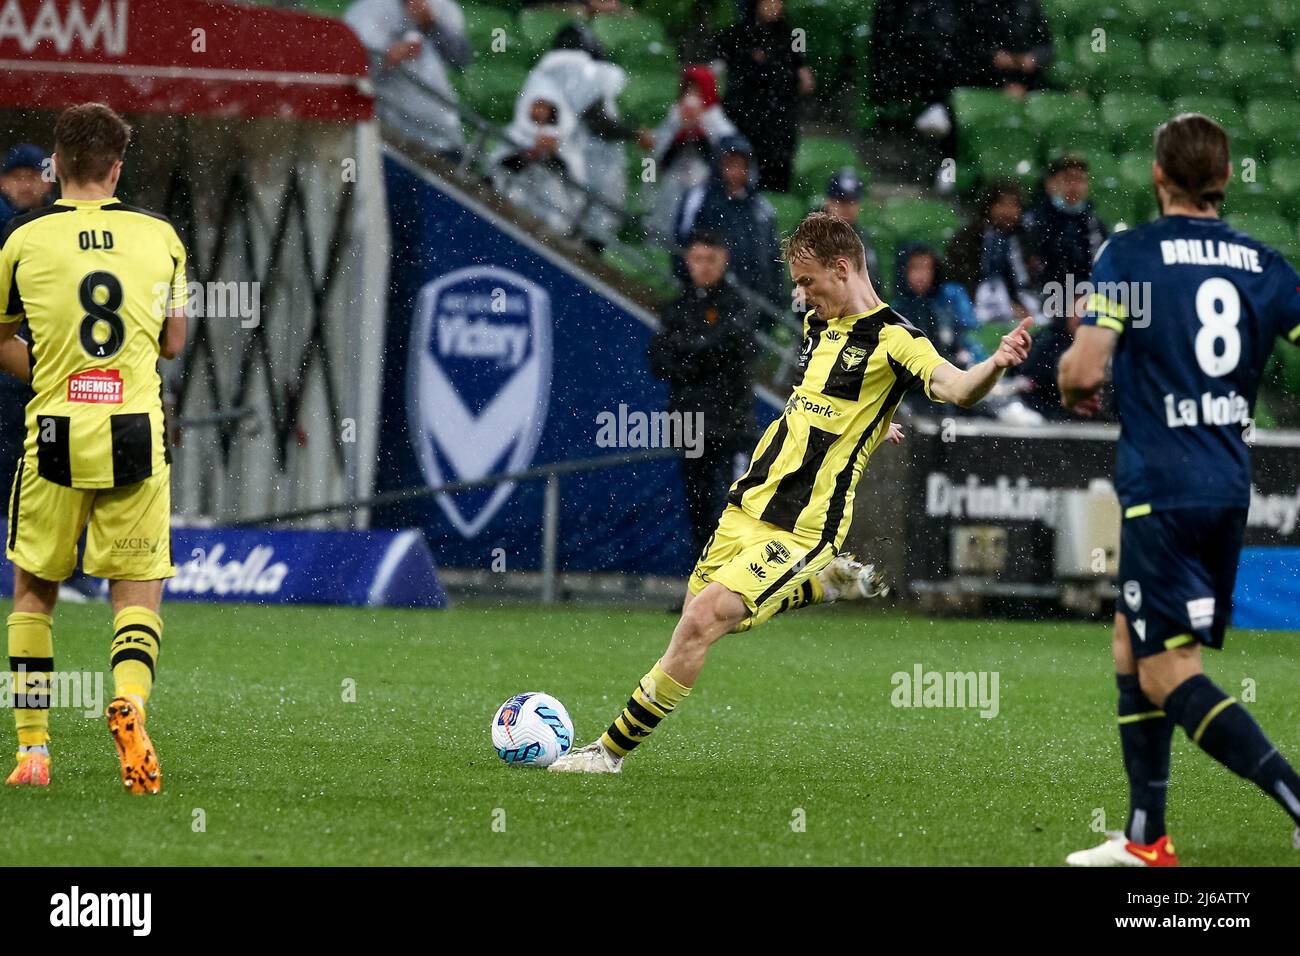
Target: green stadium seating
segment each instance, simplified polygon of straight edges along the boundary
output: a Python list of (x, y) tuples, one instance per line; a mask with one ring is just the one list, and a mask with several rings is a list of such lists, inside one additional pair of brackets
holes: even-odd
[(1247, 183), (1234, 181), (1229, 184), (1223, 209), (1225, 216), (1232, 217), (1237, 215), (1274, 217), (1276, 216), (1289, 217), (1289, 212), (1283, 195), (1269, 185), (1262, 182)]
[(1300, 32), (1300, 0), (1269, 0), (1268, 18), (1279, 28), (1279, 32), (1288, 37), (1293, 38)]
[(500, 125), (507, 125), (512, 119), (516, 102), (528, 73), (528, 67), (516, 63), (499, 61), (489, 57), (478, 57), (463, 73), (459, 86), (463, 102), (481, 116)]
[(1155, 129), (1170, 116), (1169, 111), (1163, 102), (1143, 93), (1111, 93), (1101, 98), (1101, 113), (1103, 121), (1116, 151), (1141, 149), (1152, 142)]
[(551, 49), (556, 35), (562, 27), (579, 19), (572, 13), (564, 10), (541, 8), (528, 8), (519, 13), (517, 29), (522, 36), (524, 44), (535, 58)]
[(1169, 19), (1167, 12), (1167, 0), (1116, 0), (1121, 10), (1121, 22), (1125, 23), (1133, 34), (1148, 38), (1158, 35)]
[[(1261, 166), (1259, 170), (1260, 178), (1279, 195), (1282, 207), (1286, 209), (1288, 216), (1295, 220), (1300, 220), (1300, 158), (1292, 157), (1284, 157), (1271, 160)], [(1233, 196), (1233, 185), (1229, 186), (1228, 197)]]
[(822, 84), (831, 84), (840, 77), (846, 58), (851, 55), (855, 29), (862, 15), (847, 0), (790, 0), (785, 5), (785, 15), (793, 28), (805, 30), (804, 34), (808, 64)]
[(803, 196), (788, 193), (764, 192), (764, 196), (772, 205), (775, 212), (778, 231), (783, 235), (790, 233), (802, 220), (810, 210), (808, 199)]
[(1271, 158), (1295, 156), (1300, 148), (1300, 102), (1293, 100), (1252, 99), (1246, 109), (1247, 127), (1259, 143), (1265, 155)]
[(667, 36), (661, 23), (652, 17), (639, 13), (629, 11), (620, 13), (597, 14), (590, 21), (592, 30), (601, 43), (609, 50), (613, 50), (630, 45), (667, 42)]
[(630, 73), (627, 84), (619, 97), (621, 112), (627, 120), (643, 127), (654, 127), (664, 119), (679, 91), (679, 76), (677, 72), (647, 70)]
[(1162, 37), (1152, 40), (1147, 49), (1147, 57), (1151, 72), (1155, 75), (1165, 96), (1171, 98), (1192, 95), (1204, 90), (1218, 89), (1223, 80), (1214, 48), (1207, 43), (1195, 40), (1179, 39), (1168, 39)]
[(959, 217), (950, 204), (940, 200), (917, 199), (905, 197), (892, 197), (886, 201), (879, 215), (879, 226), (891, 235), (898, 244), (917, 241), (923, 241), (940, 248), (944, 246), (960, 225)]
[(1294, 223), (1278, 215), (1257, 214), (1253, 215), (1242, 213), (1227, 216), (1228, 223), (1234, 227), (1247, 233), (1267, 245), (1290, 249), (1296, 244), (1297, 238)]
[(611, 246), (606, 248), (602, 254), (602, 259), (628, 276), (650, 287), (665, 297), (673, 295), (676, 289), (670, 278), (672, 274), (671, 257), (667, 250), (651, 245), (633, 246), (627, 251)]
[(1257, 42), (1249, 40), (1226, 43), (1219, 52), (1218, 61), (1220, 70), (1226, 81), (1232, 85), (1240, 99), (1275, 96), (1295, 96), (1296, 82), (1293, 67), (1285, 53), (1275, 44)]
[(870, 177), (852, 146), (843, 140), (818, 136), (806, 136), (801, 139), (793, 163), (793, 191), (809, 198), (822, 195), (832, 174), (845, 166), (853, 166), (866, 183), (870, 183)]
[(978, 142), (975, 148), (975, 165), (980, 176), (985, 180), (997, 178), (1014, 178), (1025, 184), (1032, 184), (1039, 170), (1037, 138), (1028, 129), (1005, 129)]
[(1074, 43), (1074, 58), (1081, 72), (1086, 75), (1088, 88), (1096, 95), (1111, 91), (1120, 92), (1133, 89), (1139, 78), (1145, 75), (1144, 48), (1138, 39), (1109, 29), (1105, 36), (1105, 49), (1093, 51), (1094, 40), (1091, 34), (1079, 36)]
[(1035, 92), (1026, 97), (1023, 109), (1025, 124), (1041, 138), (1062, 129), (1093, 128), (1096, 124), (1096, 112), (1091, 99), (1078, 94), (1059, 92)]
[(1019, 126), (1024, 124), (1024, 103), (998, 90), (963, 87), (953, 91), (951, 100), (954, 117), (959, 130), (965, 128), (1001, 128), (1009, 126)]
[[(465, 15), (466, 30), (470, 44), (477, 58), (499, 57), (530, 66), (535, 58), (533, 49), (526, 43), (513, 13), (499, 7), (477, 4), (465, 4), (461, 7)], [(499, 37), (505, 48), (493, 50), (493, 41)], [(496, 29), (501, 29), (504, 33), (493, 36)]]
[(1170, 110), (1170, 117), (1186, 112), (1198, 112), (1218, 121), (1229, 135), (1231, 155), (1236, 159), (1249, 156), (1259, 156), (1261, 152), (1256, 134), (1248, 128), (1246, 112), (1232, 100), (1220, 97), (1196, 96), (1186, 96), (1175, 99)]

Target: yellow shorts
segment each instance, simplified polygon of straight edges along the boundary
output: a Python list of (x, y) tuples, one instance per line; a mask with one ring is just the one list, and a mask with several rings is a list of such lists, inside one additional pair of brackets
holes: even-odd
[(748, 627), (761, 623), (775, 614), (783, 602), (808, 584), (811, 578), (829, 564), (837, 553), (832, 544), (812, 536), (794, 533), (750, 516), (734, 505), (727, 505), (687, 584), (692, 594), (699, 594), (710, 582), (717, 582), (742, 597), (751, 614)]
[(9, 504), (9, 520), (6, 555), (12, 563), (41, 579), (59, 582), (71, 576), (76, 567), (78, 543), (83, 530), (87, 533), (82, 569), (88, 574), (113, 580), (156, 580), (174, 576), (170, 538), (170, 467), (142, 481), (112, 489), (79, 489), (59, 485), (41, 477), (32, 461), (19, 461)]

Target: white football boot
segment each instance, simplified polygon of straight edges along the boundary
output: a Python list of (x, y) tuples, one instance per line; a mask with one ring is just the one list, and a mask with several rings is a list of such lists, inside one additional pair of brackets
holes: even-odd
[(619, 757), (607, 749), (599, 739), (591, 744), (572, 750), (552, 763), (548, 769), (555, 772), (566, 773), (596, 773), (615, 774), (621, 772), (623, 758)]
[(841, 553), (817, 575), (824, 590), (826, 603), (845, 600), (867, 599), (888, 596), (891, 587), (885, 582), (883, 570), (878, 570), (874, 564), (866, 564), (856, 561), (851, 553)]
[(1069, 854), (1066, 859), (1067, 865), (1083, 867), (1162, 867), (1177, 866), (1177, 857), (1167, 835), (1149, 845), (1142, 846), (1131, 843), (1122, 831), (1107, 831), (1107, 841), (1097, 846)]

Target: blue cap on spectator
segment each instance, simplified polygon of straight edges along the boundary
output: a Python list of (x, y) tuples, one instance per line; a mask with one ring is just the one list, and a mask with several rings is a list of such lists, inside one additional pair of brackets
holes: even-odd
[(861, 200), (865, 192), (865, 187), (863, 181), (852, 167), (844, 167), (835, 173), (831, 178), (826, 188), (827, 199), (853, 202)]
[(48, 156), (42, 149), (32, 143), (24, 143), (11, 148), (6, 155), (0, 172), (8, 173), (16, 169), (27, 168), (42, 170)]
[(719, 155), (734, 154), (742, 155), (748, 158), (753, 159), (753, 149), (748, 139), (739, 134), (731, 134), (723, 137), (719, 140), (718, 151)]

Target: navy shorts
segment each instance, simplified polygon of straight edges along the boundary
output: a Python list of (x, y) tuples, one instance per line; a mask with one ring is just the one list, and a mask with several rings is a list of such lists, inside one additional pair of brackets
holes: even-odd
[(1125, 616), (1135, 658), (1147, 657), (1193, 640), (1211, 648), (1222, 648), (1230, 611), (1247, 514), (1246, 508), (1199, 507), (1155, 511), (1136, 517), (1127, 517), (1122, 521), (1119, 569), (1120, 594), (1118, 607)]

